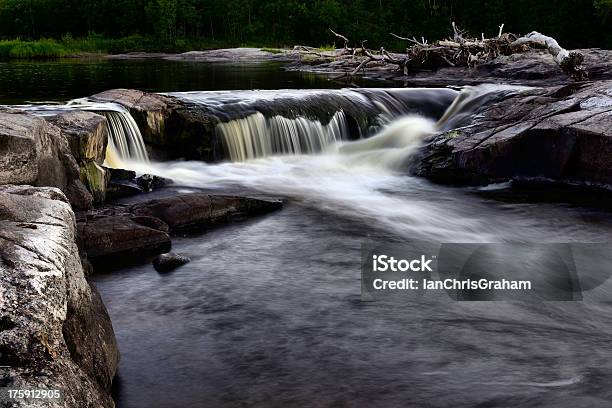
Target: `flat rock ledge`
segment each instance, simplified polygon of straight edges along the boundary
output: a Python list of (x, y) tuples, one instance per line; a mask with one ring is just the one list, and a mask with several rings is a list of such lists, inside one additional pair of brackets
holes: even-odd
[[(357, 75), (370, 79), (400, 81), (407, 86), (443, 87), (451, 85), (456, 86), (472, 85), (484, 83), (498, 83), (535, 86), (546, 86), (566, 84), (573, 82), (555, 62), (553, 58), (547, 50), (534, 49), (524, 53), (513, 54), (509, 56), (502, 55), (492, 61), (478, 65), (474, 68), (462, 67), (448, 67), (435, 70), (427, 69), (418, 70), (405, 75), (393, 64), (375, 63), (368, 64), (367, 68), (361, 71)], [(352, 71), (361, 59), (357, 58), (349, 67), (341, 60), (336, 60), (331, 56), (334, 52), (320, 52), (321, 56), (305, 55), (298, 56), (287, 66), (287, 70), (311, 72), (338, 76)], [(607, 80), (612, 79), (612, 50), (607, 50), (592, 48), (574, 50), (584, 54), (584, 65), (588, 72), (590, 80)], [(343, 80), (351, 80), (350, 76)]]
[[(0, 365), (9, 367), (0, 369), (0, 385), (4, 387), (16, 387), (61, 388), (64, 393), (64, 401), (45, 405), (54, 408), (65, 407), (115, 407), (110, 393), (111, 384), (117, 368), (119, 355), (112, 325), (105, 307), (94, 286), (85, 279), (75, 240), (76, 228), (74, 214), (64, 194), (56, 188), (23, 186), (0, 186)], [(26, 407), (32, 405), (24, 403), (13, 403), (11, 407)]]
[(171, 248), (171, 235), (201, 233), (210, 228), (245, 218), (263, 214), (280, 209), (283, 205), (280, 200), (264, 200), (246, 197), (224, 196), (216, 196), (203, 193), (191, 193), (150, 200), (127, 206), (110, 205), (78, 215), (78, 238), (79, 246), (94, 266), (101, 269), (113, 269), (123, 266), (127, 263), (136, 263), (149, 261), (158, 254), (169, 252)]
[(482, 106), (455, 129), (436, 135), (422, 149), (412, 168), (414, 173), (442, 183), (465, 184), (486, 184), (511, 180), (526, 181), (551, 181), (574, 185), (612, 189), (612, 81), (599, 81), (590, 83), (574, 84), (558, 87), (525, 89), (500, 95), (498, 99)]

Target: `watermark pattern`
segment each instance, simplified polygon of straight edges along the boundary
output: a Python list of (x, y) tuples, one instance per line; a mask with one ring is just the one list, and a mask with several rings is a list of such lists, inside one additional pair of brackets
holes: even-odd
[(583, 293), (602, 285), (612, 274), (612, 245), (592, 243), (585, 244), (565, 243), (546, 244), (532, 243), (442, 243), (413, 242), (407, 243), (362, 244), (362, 296), (364, 300), (403, 299), (414, 299), (425, 295), (438, 296), (443, 295), (450, 299), (458, 301), (578, 301), (583, 299)]

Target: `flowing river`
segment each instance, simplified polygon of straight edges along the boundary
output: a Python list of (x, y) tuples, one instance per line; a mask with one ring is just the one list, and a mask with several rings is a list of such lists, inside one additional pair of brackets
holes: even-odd
[[(412, 114), (381, 116), (380, 124), (368, 139), (351, 140), (351, 131), (338, 125), (326, 135), (347, 133), (347, 137), (306, 138), (323, 125), (301, 124), (299, 117), (280, 128), (257, 115), (220, 127), (221, 134), (236, 143), (228, 148), (231, 160), (215, 164), (179, 161), (162, 163), (126, 160), (123, 165), (172, 178), (178, 184), (158, 195), (199, 190), (283, 198), (287, 205), (279, 212), (210, 231), (202, 236), (175, 238), (172, 250), (189, 256), (193, 261), (170, 274), (159, 275), (147, 264), (94, 277), (112, 318), (122, 356), (115, 392), (119, 407), (286, 407), (290, 406), (337, 407), (607, 407), (612, 399), (612, 302), (612, 283), (607, 282), (588, 293), (583, 302), (457, 302), (447, 298), (424, 298), (410, 302), (361, 301), (360, 244), (373, 241), (496, 242), (607, 242), (612, 234), (612, 220), (604, 202), (577, 201), (575, 195), (565, 196), (519, 191), (508, 185), (467, 188), (444, 187), (407, 175), (403, 169), (422, 140), (437, 127), (435, 118)], [(264, 135), (281, 135), (276, 148), (261, 141)], [(200, 101), (211, 94), (199, 94)]]

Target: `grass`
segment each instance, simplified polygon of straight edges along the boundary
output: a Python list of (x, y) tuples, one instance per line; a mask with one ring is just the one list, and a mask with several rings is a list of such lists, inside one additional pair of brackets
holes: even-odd
[(336, 46), (331, 44), (327, 44), (319, 46), (319, 51), (334, 51), (336, 50)]
[[(95, 53), (114, 54), (132, 52), (161, 52), (176, 53), (194, 50), (201, 50), (236, 47), (238, 46), (261, 47), (261, 44), (244, 44), (237, 41), (219, 41), (203, 38), (179, 38), (172, 41), (163, 41), (154, 37), (135, 35), (119, 38), (109, 38), (94, 34), (90, 35), (84, 38), (73, 38), (69, 35), (65, 36), (60, 39), (41, 39), (32, 41), (19, 39), (5, 40), (0, 40), (0, 59), (46, 59), (68, 57), (86, 53)], [(275, 53), (281, 51), (276, 48), (264, 48), (264, 50)]]

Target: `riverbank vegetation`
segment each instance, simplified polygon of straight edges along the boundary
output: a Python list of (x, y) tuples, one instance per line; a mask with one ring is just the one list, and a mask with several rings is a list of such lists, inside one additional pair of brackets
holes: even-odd
[(133, 51), (170, 52), (244, 45), (278, 46), (300, 44), (315, 45), (328, 44), (334, 40), (327, 28), (332, 27), (352, 38), (368, 38), (370, 47), (375, 49), (384, 44), (387, 48), (401, 50), (406, 46), (402, 41), (389, 42), (389, 31), (411, 38), (441, 39), (449, 35), (450, 21), (456, 21), (474, 36), (490, 36), (498, 25), (504, 23), (509, 32), (526, 33), (536, 29), (554, 37), (570, 48), (587, 47), (612, 48), (612, 33), (608, 28), (612, 20), (612, 0), (577, 0), (573, 1), (519, 0), (514, 1), (492, 0), (485, 2), (473, 0), (380, 0), (376, 1), (322, 0), (310, 1), (294, 0), (58, 0), (0, 0), (0, 40), (0, 58), (58, 57), (83, 52), (119, 53)]

